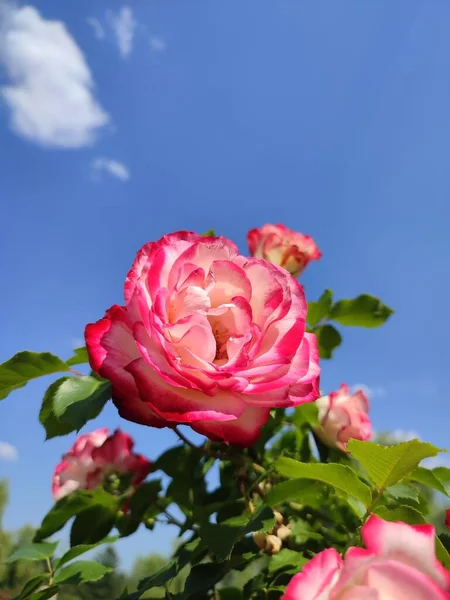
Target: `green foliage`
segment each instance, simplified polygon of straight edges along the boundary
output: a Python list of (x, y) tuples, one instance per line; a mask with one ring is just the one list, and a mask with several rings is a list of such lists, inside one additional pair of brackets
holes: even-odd
[(307, 321), (310, 326), (314, 327), (321, 321), (325, 319), (329, 316), (332, 305), (333, 293), (331, 290), (326, 289), (321, 296), (318, 301), (314, 302), (308, 302), (308, 306)]
[(422, 442), (417, 439), (387, 447), (382, 446), (372, 442), (363, 442), (353, 439), (348, 442), (347, 449), (357, 461), (358, 460), (364, 468), (370, 478), (378, 489), (384, 489), (395, 484), (412, 473), (424, 458), (436, 456), (441, 450), (429, 443)]
[(349, 466), (337, 464), (320, 464), (302, 463), (286, 457), (281, 457), (276, 462), (275, 467), (278, 472), (286, 477), (297, 479), (310, 479), (323, 482), (333, 487), (339, 493), (348, 494), (362, 502), (365, 506), (369, 506), (372, 497), (370, 488), (358, 478), (356, 474)]
[(72, 366), (80, 364), (88, 363), (89, 359), (86, 347), (84, 346), (83, 346), (78, 348), (74, 349), (74, 356), (68, 359), (66, 362), (67, 365)]
[(21, 559), (26, 560), (44, 560), (52, 556), (59, 542), (52, 543), (49, 542), (45, 543), (32, 543), (25, 545), (16, 550), (6, 561), (10, 563)]
[(353, 299), (344, 299), (337, 302), (333, 305), (329, 314), (329, 318), (345, 326), (354, 326), (370, 328), (377, 327), (381, 325), (393, 314), (393, 310), (380, 301), (378, 298), (367, 294), (363, 294)]
[(91, 376), (83, 376), (79, 377), (64, 377), (59, 379), (48, 388), (43, 401), (40, 414), (40, 420), (46, 431), (47, 439), (81, 429), (88, 421), (98, 416), (111, 395), (111, 387), (110, 383)]
[(318, 342), (320, 358), (324, 359), (328, 359), (332, 358), (333, 353), (334, 349), (338, 347), (341, 343), (342, 339), (341, 335), (334, 326), (327, 324), (314, 329)]
[(67, 584), (69, 583), (78, 585), (79, 584), (91, 581), (96, 581), (103, 577), (108, 572), (112, 571), (112, 567), (107, 567), (97, 562), (91, 561), (75, 561), (65, 566), (57, 572), (54, 582), (56, 584)]
[(31, 380), (40, 377), (64, 371), (69, 371), (69, 365), (56, 356), (47, 352), (40, 353), (24, 351), (17, 354), (7, 361), (0, 365), (0, 400), (6, 398), (11, 392), (24, 386)]
[(55, 568), (60, 568), (67, 563), (81, 555), (94, 549), (104, 544), (111, 544), (119, 538), (117, 537), (109, 537), (92, 544), (85, 544), (74, 546), (67, 551), (60, 559), (55, 562)]
[(450, 492), (445, 485), (444, 481), (442, 481), (439, 475), (439, 471), (437, 469), (433, 470), (422, 467), (418, 467), (413, 471), (409, 477), (413, 481), (419, 482), (449, 497), (450, 497)]

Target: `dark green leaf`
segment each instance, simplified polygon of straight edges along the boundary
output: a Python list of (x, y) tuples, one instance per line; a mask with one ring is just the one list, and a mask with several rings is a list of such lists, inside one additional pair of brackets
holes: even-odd
[(111, 397), (111, 383), (100, 381), (90, 376), (83, 376), (81, 377), (69, 377), (62, 381), (54, 393), (53, 400), (53, 408), (55, 416), (71, 424), (78, 430), (82, 428), (90, 419), (95, 418), (99, 414), (107, 400)]
[(380, 490), (395, 484), (405, 477), (411, 474), (417, 467), (420, 461), (428, 457), (436, 456), (441, 450), (429, 443), (422, 442), (416, 439), (410, 441), (387, 447), (379, 445), (373, 442), (363, 442), (352, 438), (347, 445), (347, 449), (352, 455), (356, 459), (361, 463), (370, 478)]
[(328, 359), (332, 358), (333, 353), (334, 349), (340, 345), (342, 341), (342, 338), (339, 332), (331, 325), (327, 324), (328, 325), (321, 326), (314, 330), (317, 337), (319, 348), (320, 357), (324, 359)]
[(29, 595), (29, 600), (49, 600), (55, 596), (57, 596), (56, 595), (60, 589), (59, 585), (53, 585), (37, 592), (34, 592), (30, 597)]
[(299, 572), (303, 566), (309, 560), (300, 553), (292, 550), (287, 549), (283, 549), (278, 553), (271, 557), (269, 564), (269, 573), (273, 573), (280, 570), (286, 570), (292, 568), (297, 572)]
[(330, 312), (330, 319), (346, 326), (354, 326), (371, 328), (380, 326), (385, 322), (394, 311), (383, 303), (376, 297), (367, 294), (363, 294), (353, 299), (346, 299), (336, 302), (333, 306)]
[(161, 480), (152, 480), (154, 481), (147, 482), (141, 485), (132, 496), (130, 502), (130, 508), (131, 514), (134, 518), (141, 519), (147, 509), (154, 505), (158, 498), (158, 495), (161, 490)]
[(71, 366), (79, 364), (89, 363), (89, 358), (86, 347), (84, 346), (83, 346), (78, 348), (74, 349), (74, 356), (68, 359), (67, 362), (68, 365)]
[(417, 481), (442, 493), (445, 495), (450, 496), (450, 494), (441, 480), (436, 473), (432, 470), (423, 467), (419, 467), (413, 471), (409, 477), (410, 480)]
[(92, 494), (83, 491), (79, 491), (61, 499), (55, 504), (44, 518), (40, 528), (35, 534), (34, 541), (38, 542), (52, 535), (61, 529), (73, 517), (92, 504)]
[(439, 479), (445, 488), (448, 496), (449, 495), (450, 497), (450, 468), (442, 466), (441, 467), (437, 467), (433, 469), (433, 472)]
[(185, 600), (195, 594), (201, 594), (213, 588), (224, 576), (227, 572), (229, 567), (226, 563), (205, 563), (196, 565), (192, 568), (187, 578), (184, 591), (177, 598), (177, 600)]
[(32, 543), (24, 545), (16, 550), (12, 555), (8, 557), (7, 562), (10, 563), (20, 560), (44, 560), (52, 556), (59, 542), (50, 543), (52, 542), (47, 542), (45, 543)]
[(55, 584), (73, 584), (77, 585), (82, 583), (99, 580), (107, 573), (112, 571), (113, 569), (98, 562), (90, 561), (76, 561), (66, 566), (56, 573), (55, 580), (54, 579)]
[(208, 523), (200, 527), (199, 534), (202, 539), (219, 560), (223, 560), (229, 557), (234, 546), (238, 541), (248, 533), (262, 530), (267, 532), (271, 530), (275, 523), (273, 512), (269, 507), (263, 507), (255, 513), (251, 515), (247, 514), (232, 518), (219, 524)]
[(83, 554), (104, 544), (111, 544), (119, 538), (117, 537), (110, 537), (102, 540), (96, 543), (92, 544), (84, 544), (70, 548), (55, 564), (55, 569), (59, 569), (65, 564)]
[(18, 596), (19, 600), (23, 600), (29, 597), (33, 593), (41, 587), (44, 583), (48, 581), (49, 577), (49, 573), (41, 573), (31, 579), (27, 582)]
[(326, 289), (321, 296), (318, 301), (314, 302), (308, 302), (307, 322), (310, 326), (314, 327), (323, 319), (327, 318), (331, 309), (332, 305), (333, 291)]
[(223, 587), (218, 590), (218, 595), (219, 593), (220, 600), (242, 600), (242, 590), (236, 587)]
[(58, 357), (48, 352), (40, 353), (24, 351), (17, 354), (7, 361), (0, 365), (0, 400), (6, 398), (13, 390), (21, 388), (31, 380), (39, 377), (52, 374), (63, 371), (69, 371), (69, 366)]
[(71, 547), (74, 546), (89, 544), (96, 544), (109, 534), (115, 523), (116, 517), (116, 512), (110, 507), (96, 505), (86, 509), (77, 515), (72, 525), (70, 536), (70, 541)]
[(298, 479), (310, 479), (324, 482), (331, 486), (338, 492), (342, 492), (346, 495), (349, 494), (362, 502), (367, 507), (371, 502), (372, 495), (369, 487), (361, 481), (353, 470), (349, 466), (337, 464), (304, 463), (285, 457), (281, 457), (275, 462), (275, 467), (278, 472), (286, 477)]
[[(378, 506), (374, 512), (383, 519), (387, 521), (401, 521), (405, 523), (413, 525), (420, 524), (426, 524), (427, 522), (422, 514), (412, 507), (408, 506), (399, 506), (393, 509), (389, 509), (384, 506)], [(440, 539), (436, 535), (436, 556), (444, 565), (448, 570), (450, 567), (450, 556), (444, 547)]]

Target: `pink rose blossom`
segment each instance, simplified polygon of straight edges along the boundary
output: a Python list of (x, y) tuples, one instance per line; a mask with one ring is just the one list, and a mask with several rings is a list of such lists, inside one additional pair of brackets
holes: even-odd
[(361, 535), (365, 548), (353, 547), (349, 548), (343, 560), (334, 548), (325, 550), (316, 555), (301, 571), (291, 579), (281, 600), (450, 600), (450, 572), (441, 565), (435, 555), (435, 536), (434, 527), (430, 525), (409, 525), (402, 522), (387, 522), (373, 514), (362, 528)]
[(249, 231), (247, 235), (247, 240), (251, 255), (258, 258), (264, 258), (272, 263), (283, 267), (296, 277), (302, 273), (310, 261), (320, 259), (322, 254), (315, 242), (311, 237), (294, 231), (281, 224), (272, 225), (266, 224), (260, 228), (256, 228)]
[(181, 231), (145, 245), (138, 254), (125, 282), (125, 306), (112, 306), (101, 320), (86, 327), (85, 337), (92, 370), (112, 382), (112, 397), (122, 417), (138, 423), (158, 427), (186, 424), (215, 441), (221, 440), (244, 447), (254, 443), (272, 408), (293, 406), (316, 399), (319, 394), (319, 354), (315, 335), (305, 332), (307, 305), (302, 287), (286, 271), (263, 260), (240, 256), (234, 243), (222, 237), (205, 237)]
[(130, 436), (117, 429), (110, 437), (108, 428), (103, 428), (77, 438), (71, 450), (63, 456), (62, 462), (58, 464), (54, 472), (52, 490), (53, 496), (56, 501), (78, 489), (93, 489), (101, 485), (107, 476), (111, 474), (116, 474), (120, 475), (129, 474), (133, 475), (131, 482), (134, 486), (138, 486), (145, 478), (151, 469), (151, 463), (143, 456), (132, 452), (134, 442)]
[(353, 438), (364, 441), (370, 439), (371, 435), (371, 422), (368, 416), (369, 404), (368, 398), (362, 390), (358, 390), (352, 395), (347, 384), (342, 384), (339, 390), (331, 393), (327, 396), (320, 397), (316, 402), (319, 412), (318, 417), (322, 427), (314, 429), (316, 433), (324, 443), (330, 446), (335, 446), (341, 450), (345, 451), (346, 445), (349, 439)]

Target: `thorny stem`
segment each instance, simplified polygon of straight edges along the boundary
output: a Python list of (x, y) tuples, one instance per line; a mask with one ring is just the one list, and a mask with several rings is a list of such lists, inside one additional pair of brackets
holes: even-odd
[(68, 370), (73, 374), (77, 376), (81, 377), (85, 376), (81, 372), (71, 368)]

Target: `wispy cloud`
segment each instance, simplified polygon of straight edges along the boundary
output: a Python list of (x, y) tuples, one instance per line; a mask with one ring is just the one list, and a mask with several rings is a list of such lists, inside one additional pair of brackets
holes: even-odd
[(121, 56), (126, 59), (130, 54), (132, 50), (135, 31), (137, 24), (136, 20), (134, 18), (132, 9), (128, 6), (123, 6), (117, 14), (110, 11), (108, 11), (107, 16), (115, 35)]
[(16, 447), (9, 443), (4, 441), (0, 441), (0, 461), (8, 461), (12, 462), (18, 460), (18, 452)]
[(62, 21), (45, 20), (36, 9), (30, 6), (20, 8), (0, 2), (0, 62), (10, 83), (0, 88), (0, 93), (11, 112), (11, 127), (19, 135), (42, 146), (74, 148), (81, 147), (92, 143), (98, 130), (109, 122), (109, 117), (96, 100), (93, 94), (94, 81), (83, 54)]
[(149, 40), (149, 45), (152, 51), (158, 52), (162, 52), (166, 50), (167, 45), (165, 41), (162, 38), (154, 36), (151, 36)]
[(94, 33), (94, 36), (98, 39), (104, 39), (105, 35), (105, 30), (99, 19), (98, 19), (94, 17), (90, 17), (86, 19), (87, 23), (91, 26)]
[(94, 176), (98, 177), (103, 171), (114, 177), (123, 181), (127, 181), (130, 177), (130, 172), (127, 166), (120, 162), (116, 160), (103, 157), (99, 157), (94, 159), (92, 163), (92, 167), (94, 172)]
[(355, 393), (358, 390), (362, 390), (366, 394), (369, 399), (379, 398), (384, 396), (387, 394), (387, 390), (381, 386), (369, 386), (365, 384), (360, 383), (350, 386), (351, 393)]

